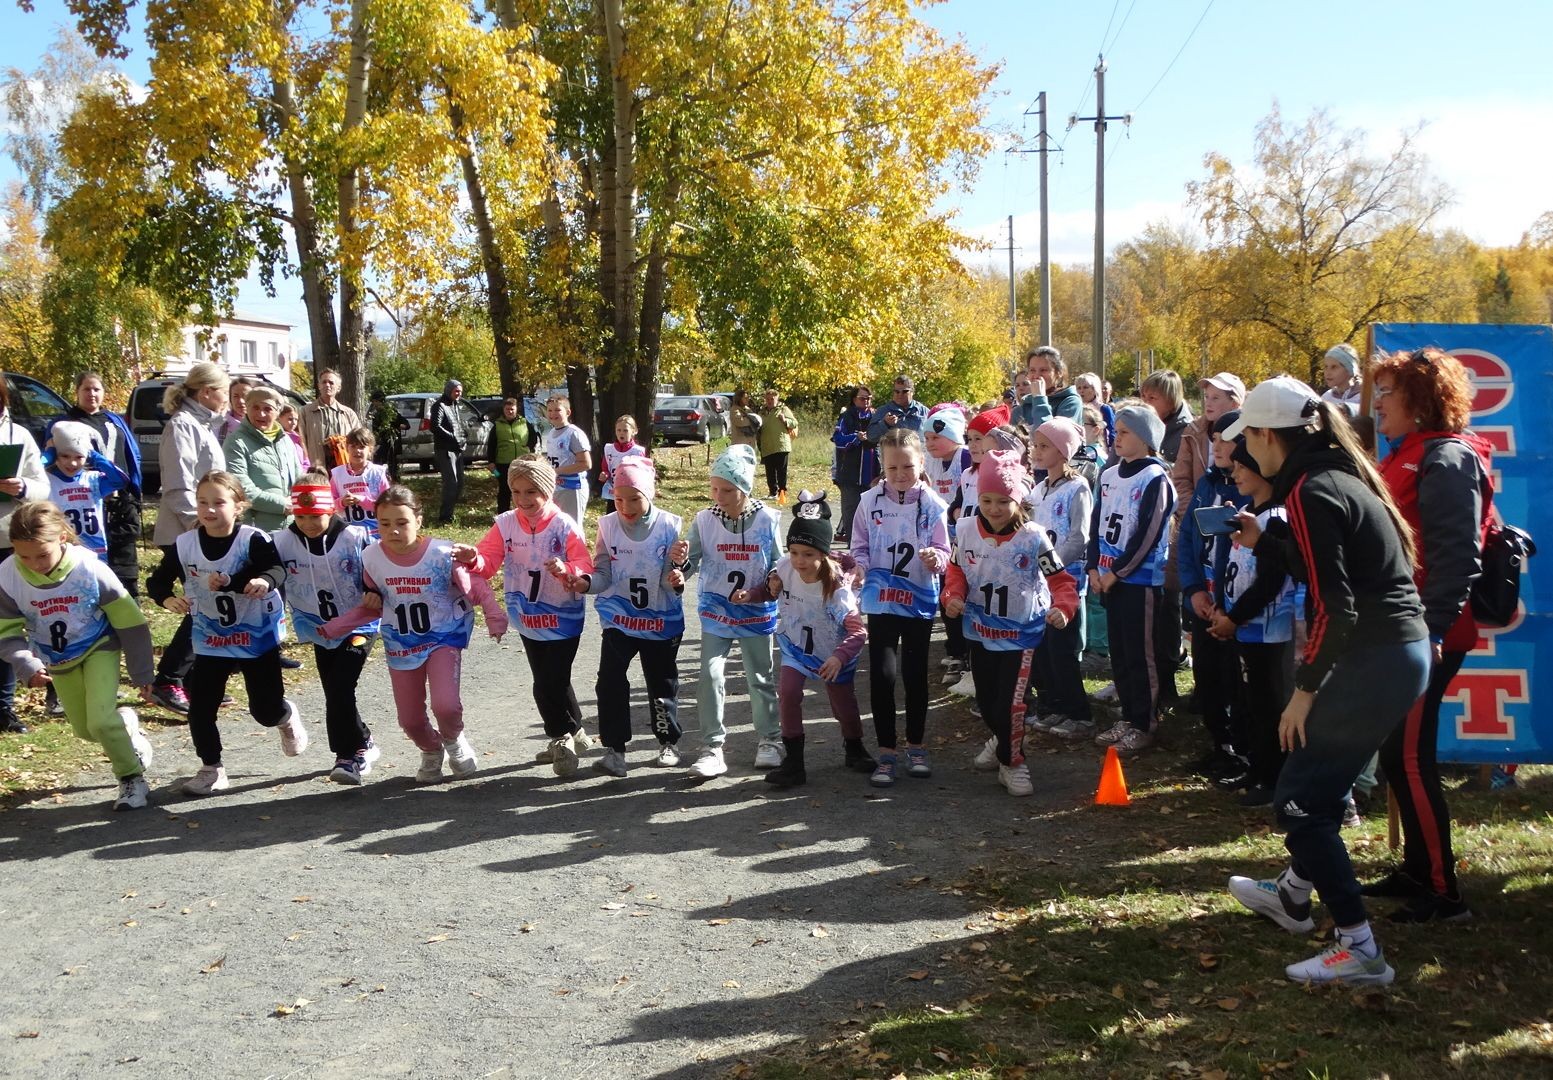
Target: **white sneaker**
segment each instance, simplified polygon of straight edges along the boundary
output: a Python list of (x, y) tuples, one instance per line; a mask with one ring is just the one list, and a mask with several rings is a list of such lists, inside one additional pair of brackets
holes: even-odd
[(1241, 876), (1232, 876), (1228, 883), (1228, 890), (1235, 899), (1248, 909), (1269, 919), (1285, 930), (1297, 934), (1309, 934), (1315, 927), (1311, 914), (1312, 905), (1308, 896), (1304, 901), (1297, 900), (1294, 893), (1284, 885), (1285, 870), (1278, 878), (1259, 880)]
[(683, 766), (684, 762), (684, 755), (672, 744), (661, 744), (660, 748), (652, 762), (654, 766), (671, 768)]
[(578, 768), (579, 760), (574, 736), (567, 735), (551, 740), (550, 753), (552, 769), (555, 775), (562, 777), (573, 775)]
[(309, 737), (295, 704), (289, 699), (284, 699), (287, 709), (287, 716), (278, 726), (283, 754), (292, 757), (298, 756), (306, 750), (309, 743)]
[(149, 792), (149, 787), (142, 774), (120, 780), (119, 791), (113, 805), (114, 811), (123, 811), (147, 807)]
[[(152, 746), (141, 730), (136, 710), (128, 707), (121, 707), (116, 710), (129, 736), (132, 747), (143, 770), (152, 764), (154, 753)], [(145, 805), (143, 801), (138, 805)]]
[(357, 770), (360, 776), (364, 777), (370, 773), (373, 766), (381, 756), (381, 750), (370, 738), (367, 745), (357, 756)]
[(416, 781), (422, 783), (434, 783), (443, 780), (443, 764), (445, 753), (443, 749), (429, 751), (421, 750), (421, 764), (416, 773)]
[(598, 772), (617, 778), (624, 778), (628, 771), (624, 754), (619, 751), (606, 747), (600, 759), (594, 762), (593, 769)]
[(1125, 721), (1119, 720), (1109, 728), (1095, 736), (1095, 742), (1102, 746), (1110, 746), (1119, 743), (1129, 732), (1134, 730), (1131, 724)]
[(1001, 768), (996, 755), (997, 743), (996, 736), (988, 738), (981, 749), (973, 760), (973, 767), (979, 771), (991, 771)]
[(454, 778), (466, 777), (476, 772), (478, 768), (477, 756), (466, 735), (462, 733), (450, 743), (445, 743), (447, 761)]
[(1154, 737), (1151, 733), (1138, 729), (1129, 726), (1129, 729), (1115, 744), (1119, 753), (1126, 754), (1137, 754), (1154, 746)]
[(1377, 944), (1375, 957), (1368, 958), (1352, 949), (1351, 940), (1339, 932), (1336, 941), (1314, 957), (1286, 967), (1286, 976), (1293, 981), (1303, 983), (1317, 983), (1340, 982), (1353, 985), (1388, 985), (1393, 981), (1395, 972), (1385, 961), (1383, 953)]
[(784, 753), (781, 744), (767, 740), (762, 740), (758, 745), (754, 761), (754, 769), (774, 769), (781, 765), (784, 757)]
[(1022, 762), (1016, 765), (998, 767), (999, 781), (1008, 793), (1012, 796), (1020, 797), (1033, 795), (1033, 784), (1026, 764)]
[[(594, 749), (597, 744), (594, 739), (587, 734), (585, 729), (580, 728), (572, 737), (576, 751), (580, 754)], [(544, 764), (549, 764), (553, 763), (552, 743), (537, 751), (534, 758), (535, 763)]]
[(710, 746), (703, 748), (700, 755), (691, 767), (691, 771), (695, 776), (708, 779), (724, 775), (727, 771), (722, 748)]
[(1103, 702), (1116, 702), (1120, 700), (1116, 689), (1115, 683), (1111, 682), (1102, 687), (1091, 695), (1092, 700)]
[(186, 795), (203, 796), (226, 789), (230, 786), (224, 767), (220, 765), (203, 765), (195, 775), (183, 784), (181, 789)]
[(950, 655), (946, 655), (940, 659), (940, 666), (946, 668), (958, 665), (960, 661), (956, 658)]
[(970, 670), (966, 668), (958, 682), (949, 687), (949, 692), (957, 695), (971, 697), (975, 697), (975, 684), (973, 676)]
[(1035, 731), (1050, 732), (1067, 719), (1063, 714), (1051, 713), (1044, 716), (1035, 718), (1028, 721), (1027, 726)]

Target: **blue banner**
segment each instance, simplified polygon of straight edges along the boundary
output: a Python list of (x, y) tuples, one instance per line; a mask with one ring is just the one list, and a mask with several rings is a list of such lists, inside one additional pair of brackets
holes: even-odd
[[(1379, 324), (1373, 327), (1373, 348), (1388, 352), (1434, 345), (1455, 356), (1471, 373), (1475, 389), (1471, 429), (1493, 445), (1496, 518), (1526, 530), (1548, 553), (1530, 560), (1522, 575), (1521, 607), (1510, 627), (1482, 629), (1475, 649), (1448, 690), (1441, 712), (1438, 752), (1441, 760), (1478, 763), (1553, 763), (1553, 664), (1543, 665), (1540, 676), (1533, 662), (1539, 649), (1553, 640), (1553, 501), (1544, 487), (1553, 475), (1553, 441), (1547, 437), (1546, 419), (1553, 415), (1553, 327), (1540, 325)], [(1538, 710), (1539, 701), (1551, 708)]]

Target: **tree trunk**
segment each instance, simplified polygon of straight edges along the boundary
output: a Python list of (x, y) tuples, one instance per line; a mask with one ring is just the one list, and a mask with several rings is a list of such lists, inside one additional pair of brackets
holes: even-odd
[(487, 306), (492, 326), (494, 343), (503, 394), (523, 401), (524, 388), (511, 338), (513, 313), (510, 287), (503, 257), (497, 245), (490, 210), (478, 169), (475, 146), (466, 129), (462, 110), (457, 104), (449, 104), (450, 119), (457, 144), (465, 185), (474, 219), (486, 282)]
[(361, 414), (365, 413), (366, 398), (365, 389), (366, 363), (362, 279), (366, 261), (355, 239), (359, 230), (360, 184), (360, 166), (352, 161), (351, 138), (365, 123), (371, 63), (371, 45), (367, 20), (367, 0), (351, 0), (350, 52), (341, 140), (346, 149), (347, 161), (339, 173), (338, 224), (340, 239), (340, 304), (339, 369), (342, 385), (340, 396), (346, 404)]
[[(340, 364), (339, 339), (333, 304), (334, 296), (319, 253), (317, 215), (307, 176), (300, 163), (288, 155), (283, 160), (291, 202), (291, 218), (297, 252), (304, 304), (308, 316), (309, 334), (314, 372)], [(277, 76), (273, 81), (273, 96), (276, 104), (278, 129), (282, 137), (296, 124), (294, 85), (290, 79)]]
[(599, 419), (612, 430), (599, 432), (601, 441), (612, 437), (613, 418), (636, 408), (636, 310), (634, 300), (636, 271), (635, 162), (637, 103), (626, 69), (627, 40), (623, 20), (622, 0), (600, 0), (599, 9), (605, 37), (613, 106), (612, 183), (604, 198), (607, 224), (612, 241), (613, 266), (600, 269), (609, 275), (603, 282), (609, 321), (609, 335), (606, 360), (598, 381), (603, 415)]
[(642, 295), (635, 384), (634, 414), (638, 423), (643, 445), (652, 446), (652, 422), (657, 388), (667, 284), (667, 237), (673, 221), (680, 185), (677, 176), (671, 172), (658, 215), (658, 227), (653, 231), (647, 259)]

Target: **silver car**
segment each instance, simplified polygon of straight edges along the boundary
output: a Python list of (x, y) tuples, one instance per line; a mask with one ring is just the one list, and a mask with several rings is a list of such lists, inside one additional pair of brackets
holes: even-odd
[[(431, 392), (390, 395), (387, 400), (410, 425), (409, 430), (402, 437), (400, 460), (402, 465), (417, 464), (424, 471), (432, 470), (434, 462), (431, 410), (441, 395)], [(492, 422), (485, 417), (464, 398), (458, 402), (467, 442), (462, 457), (464, 461), (472, 461), (484, 455)]]
[(679, 395), (659, 398), (655, 404), (653, 419), (654, 433), (665, 441), (688, 440), (704, 443), (726, 435), (728, 430), (728, 414), (714, 395)]

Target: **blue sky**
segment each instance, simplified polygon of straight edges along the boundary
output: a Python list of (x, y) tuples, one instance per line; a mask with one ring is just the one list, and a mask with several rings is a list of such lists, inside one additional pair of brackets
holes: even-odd
[[(1064, 132), (1069, 113), (1094, 113), (1092, 70), (1103, 42), (1107, 51), (1107, 113), (1135, 113), (1131, 129), (1113, 123), (1108, 134), (1107, 239), (1114, 246), (1154, 219), (1188, 222), (1183, 185), (1202, 174), (1202, 155), (1214, 149), (1241, 163), (1248, 159), (1256, 123), (1278, 102), (1287, 118), (1301, 119), (1315, 108), (1328, 108), (1343, 127), (1363, 128), (1376, 152), (1386, 150), (1401, 129), (1426, 122), (1420, 143), (1437, 177), (1457, 193), (1446, 220), (1486, 244), (1512, 244), (1540, 213), (1553, 209), (1553, 77), (1546, 54), (1553, 37), (1553, 0), (1513, 0), (1485, 7), (1434, 0), (1311, 0), (1289, 5), (1229, 0), (947, 0), (921, 12), (942, 33), (961, 36), (984, 61), (1003, 64), (988, 113), (1001, 138), (973, 190), (955, 195), (961, 229), (999, 244), (1000, 253), (973, 256), (975, 262), (1006, 267), (1006, 215), (1014, 214), (1018, 262), (1036, 258), (1037, 179), (1034, 155), (1005, 154), (1003, 147), (1022, 141), (1034, 146), (1035, 118), (1021, 115), (1041, 90), (1047, 90), (1054, 134), (1066, 151), (1051, 160), (1052, 257), (1060, 262), (1089, 262), (1093, 235), (1094, 133), (1087, 123)], [(4, 0), (0, 66), (31, 70), (59, 23), (69, 20), (62, 0), (39, 0), (30, 16)], [(255, 284), (244, 288), (242, 310), (304, 323), (296, 282), (281, 281), (281, 295), (271, 301)], [(127, 61), (131, 77), (144, 77), (143, 51)]]

